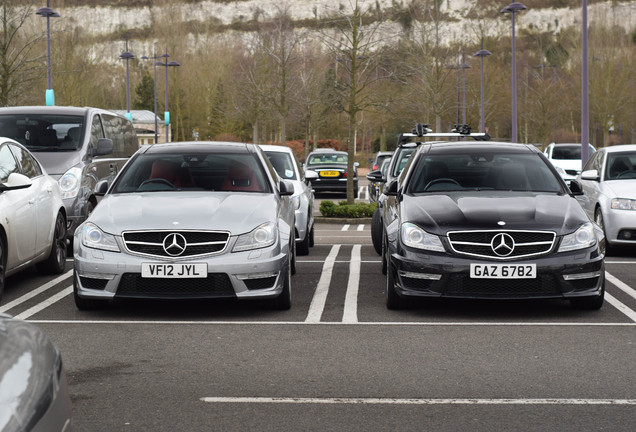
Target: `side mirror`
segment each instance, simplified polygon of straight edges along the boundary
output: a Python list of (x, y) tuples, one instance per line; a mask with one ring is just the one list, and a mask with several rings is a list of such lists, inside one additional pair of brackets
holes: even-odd
[(22, 174), (16, 173), (10, 173), (6, 183), (0, 183), (0, 192), (27, 188), (31, 186), (32, 182), (30, 178)]
[(360, 165), (359, 162), (354, 162), (353, 165), (354, 168), (360, 167), (358, 166)]
[(312, 170), (307, 170), (305, 173), (305, 181), (308, 185), (313, 180), (315, 180), (319, 178), (318, 173)]
[(293, 195), (294, 191), (294, 187), (293, 184), (288, 181), (284, 180), (280, 180), (279, 185), (280, 196), (289, 196)]
[(107, 155), (112, 154), (114, 149), (113, 141), (111, 139), (105, 138), (100, 138), (97, 143), (96, 156)]
[(379, 183), (381, 182), (385, 182), (386, 180), (383, 176), (381, 170), (376, 170), (374, 171), (370, 171), (367, 175), (366, 177), (369, 181)]
[(581, 175), (581, 179), (583, 180), (598, 181), (600, 180), (599, 172), (595, 169), (591, 169), (593, 170), (587, 170), (582, 172)]
[(397, 196), (398, 194), (398, 180), (394, 180), (389, 183), (388, 183), (384, 189), (383, 193), (386, 195), (391, 196)]
[(97, 196), (101, 196), (105, 195), (109, 187), (109, 183), (108, 180), (101, 180), (96, 183), (94, 190), (95, 195)]
[(583, 191), (581, 184), (577, 181), (575, 180), (571, 180), (569, 184), (569, 188), (572, 196), (579, 196), (584, 194)]

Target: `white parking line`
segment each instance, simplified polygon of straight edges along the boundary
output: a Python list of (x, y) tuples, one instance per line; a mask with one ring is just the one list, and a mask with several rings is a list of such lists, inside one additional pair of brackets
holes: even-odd
[(32, 307), (14, 317), (16, 319), (20, 319), (24, 320), (30, 317), (60, 300), (68, 295), (73, 292), (73, 286), (70, 286)]
[(605, 295), (605, 301), (613, 306), (630, 319), (636, 323), (636, 312), (628, 307), (617, 299), (606, 292)]
[(605, 274), (607, 282), (608, 281), (618, 288), (625, 292), (626, 293), (631, 297), (636, 299), (636, 290), (635, 290), (628, 285), (621, 281), (617, 278), (610, 274), (606, 271)]
[(343, 317), (342, 322), (345, 323), (358, 323), (357, 308), (359, 285), (361, 266), (361, 245), (354, 245), (352, 249), (347, 290), (345, 298)]
[(306, 318), (305, 322), (314, 323), (320, 322), (321, 317), (325, 306), (331, 280), (335, 260), (340, 248), (340, 243), (332, 246), (331, 250), (325, 261), (319, 281)]
[(16, 306), (21, 304), (38, 295), (46, 291), (72, 275), (73, 271), (71, 270), (64, 274), (36, 289), (0, 307), (0, 312), (5, 312), (11, 309)]
[(349, 224), (345, 224), (341, 229), (341, 231), (348, 231), (348, 230), (350, 226)]
[(405, 399), (401, 398), (321, 398), (284, 397), (204, 397), (199, 400), (208, 403), (233, 403), (256, 404), (358, 404), (381, 405), (636, 405), (636, 399), (591, 399), (557, 398), (511, 399), (450, 398), (438, 399), (424, 398), (420, 399), (416, 398)]
[(362, 224), (359, 224), (357, 228), (357, 231), (362, 231), (364, 230), (364, 226), (366, 225)]

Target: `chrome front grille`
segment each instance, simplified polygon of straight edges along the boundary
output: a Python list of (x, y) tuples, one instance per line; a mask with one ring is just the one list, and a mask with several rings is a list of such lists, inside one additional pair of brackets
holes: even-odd
[(487, 230), (483, 231), (456, 231), (447, 233), (451, 248), (455, 253), (489, 259), (502, 260), (518, 259), (546, 254), (553, 249), (556, 238), (556, 233), (547, 231), (526, 231), (504, 230)]
[[(159, 231), (144, 231), (124, 232), (122, 236), (126, 248), (130, 253), (155, 257), (168, 258), (186, 258), (219, 253), (224, 251), (228, 243), (230, 236), (228, 232), (218, 231), (204, 231), (163, 230)], [(174, 243), (178, 243), (177, 247), (171, 249), (170, 246)]]

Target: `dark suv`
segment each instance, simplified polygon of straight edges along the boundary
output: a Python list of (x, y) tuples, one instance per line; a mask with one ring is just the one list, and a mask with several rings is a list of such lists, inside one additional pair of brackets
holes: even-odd
[(491, 142), (434, 142), (419, 144), (399, 178), (387, 184), (384, 192), (388, 197), (383, 209), (383, 240), (382, 251), (383, 271), (387, 274), (386, 296), (387, 308), (395, 309), (405, 306), (409, 298), (421, 297), (483, 298), (490, 299), (525, 299), (548, 298), (569, 299), (573, 306), (585, 309), (600, 309), (603, 303), (605, 287), (604, 274), (605, 240), (601, 230), (591, 222), (574, 197), (581, 193), (580, 185), (574, 180), (569, 189), (554, 167), (538, 149), (531, 145)]

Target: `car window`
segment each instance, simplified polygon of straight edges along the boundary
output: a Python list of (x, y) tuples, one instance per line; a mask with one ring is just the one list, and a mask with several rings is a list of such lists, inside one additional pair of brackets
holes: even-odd
[(336, 164), (341, 164), (346, 166), (348, 159), (346, 154), (326, 153), (319, 153), (317, 154), (311, 154), (308, 159), (307, 164), (310, 165)]
[(554, 146), (552, 154), (552, 159), (567, 160), (573, 160), (581, 158), (581, 145), (573, 145), (571, 146)]
[(560, 182), (542, 159), (533, 154), (505, 153), (485, 153), (461, 154), (423, 155), (412, 168), (413, 174), (408, 181), (408, 192), (413, 193), (421, 193), (472, 189), (473, 190), (482, 190), (486, 189), (560, 193), (562, 189)]
[(605, 178), (607, 180), (613, 180), (636, 179), (636, 174), (635, 168), (636, 166), (636, 152), (618, 152), (616, 153), (608, 153), (606, 165)]
[(19, 167), (12, 153), (7, 145), (2, 145), (0, 148), (0, 180), (2, 183), (6, 183), (10, 174), (13, 173), (19, 173)]
[(104, 138), (104, 134), (101, 121), (99, 115), (94, 115), (91, 124), (91, 135), (90, 144), (93, 148), (97, 148), (97, 144), (99, 139)]
[(203, 153), (201, 154), (142, 154), (132, 159), (120, 176), (113, 187), (113, 193), (149, 192), (158, 191), (171, 191), (175, 192), (193, 190), (245, 192), (272, 192), (262, 165), (255, 155), (244, 153)]
[(8, 144), (15, 157), (18, 161), (22, 168), (22, 173), (28, 177), (32, 179), (42, 175), (42, 170), (40, 164), (23, 148), (16, 145)]
[(12, 114), (0, 115), (0, 136), (11, 138), (23, 145), (31, 152), (62, 152), (75, 151), (81, 143), (80, 138), (84, 125), (84, 120), (83, 116), (30, 113), (26, 114)]
[(393, 169), (391, 173), (393, 177), (398, 177), (406, 165), (410, 157), (416, 149), (414, 148), (404, 148), (400, 150), (396, 157), (396, 162), (393, 166)]
[(293, 165), (294, 163), (290, 154), (281, 152), (273, 151), (265, 151), (266, 154), (270, 162), (280, 177), (284, 179), (293, 180), (298, 180)]

